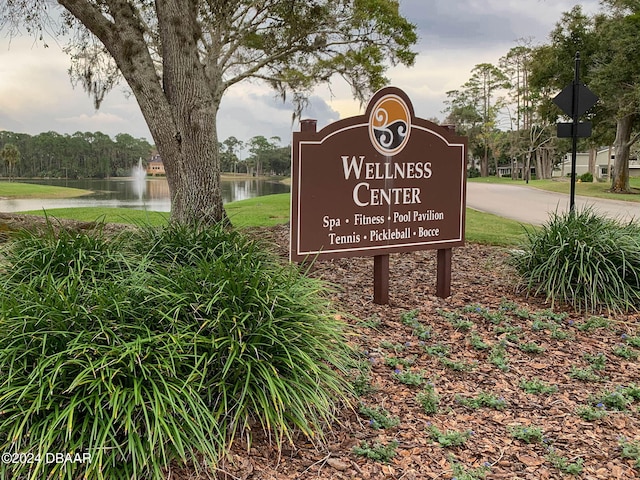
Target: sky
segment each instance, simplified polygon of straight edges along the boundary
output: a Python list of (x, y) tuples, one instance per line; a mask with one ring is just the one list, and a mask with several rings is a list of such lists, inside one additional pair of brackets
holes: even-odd
[[(417, 117), (443, 119), (447, 91), (457, 89), (469, 79), (472, 68), (479, 63), (496, 63), (521, 39), (529, 39), (534, 46), (547, 42), (549, 34), (563, 13), (579, 3), (588, 14), (599, 10), (598, 0), (400, 0), (400, 8), (404, 16), (417, 26), (419, 41), (415, 48), (418, 53), (414, 67), (393, 67), (386, 73), (391, 85), (401, 88), (409, 95)], [(0, 31), (0, 129), (35, 135), (42, 132), (53, 131), (63, 134), (100, 131), (113, 137), (119, 133), (124, 133), (153, 142), (134, 98), (129, 94), (124, 83), (108, 94), (99, 110), (95, 110), (92, 100), (80, 86), (73, 88), (68, 75), (69, 59), (55, 39), (47, 38), (48, 49), (28, 35), (9, 38), (6, 31)], [(218, 118), (218, 134), (221, 141), (233, 135), (244, 142), (254, 136), (280, 137), (282, 146), (291, 143), (291, 132), (298, 129), (298, 123), (292, 123), (292, 106), (281, 101), (266, 85), (245, 82), (234, 86), (223, 98)], [(309, 108), (303, 112), (303, 118), (316, 118), (319, 129), (339, 119), (361, 114), (366, 106), (352, 99), (349, 85), (337, 82), (330, 87), (319, 87), (313, 94)]]

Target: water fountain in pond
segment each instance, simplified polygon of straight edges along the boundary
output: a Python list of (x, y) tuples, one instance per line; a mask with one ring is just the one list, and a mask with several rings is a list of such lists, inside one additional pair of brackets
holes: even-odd
[(139, 199), (143, 198), (146, 191), (146, 178), (147, 174), (146, 170), (143, 166), (141, 157), (139, 159), (138, 164), (133, 167), (131, 174), (133, 181), (133, 190), (136, 195)]

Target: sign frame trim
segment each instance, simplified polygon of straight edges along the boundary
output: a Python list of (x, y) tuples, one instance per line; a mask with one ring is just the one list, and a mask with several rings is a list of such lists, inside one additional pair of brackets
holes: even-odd
[[(331, 249), (302, 251), (300, 247), (301, 237), (301, 222), (297, 221), (296, 242), (293, 246), (293, 236), (290, 237), (290, 252), (294, 246), (297, 257), (310, 257), (325, 254), (337, 253), (338, 254), (354, 252), (354, 256), (358, 256), (357, 252), (366, 252), (380, 250), (404, 249), (404, 251), (419, 250), (424, 246), (437, 245), (447, 246), (447, 244), (464, 242), (466, 193), (466, 175), (461, 175), (460, 202), (460, 227), (457, 238), (445, 240), (417, 242), (394, 245), (381, 245), (362, 247), (346, 247), (342, 249)], [(297, 158), (293, 160), (297, 162), (298, 180), (296, 204), (299, 219), (301, 216), (301, 197), (300, 193), (302, 189), (301, 183), (303, 176), (302, 150), (304, 145), (320, 145), (333, 136), (353, 129), (369, 127), (368, 122), (352, 124), (345, 126), (336, 125), (343, 121), (338, 121), (312, 134), (319, 137), (326, 129), (331, 131), (317, 140), (302, 140), (298, 141)], [(427, 125), (421, 125), (420, 118), (414, 118), (411, 125), (411, 129), (418, 129), (433, 135), (450, 147), (460, 149), (460, 159), (462, 170), (466, 171), (466, 145), (462, 143), (451, 142), (445, 137)], [(293, 210), (294, 202), (291, 201), (290, 218), (293, 218)], [(361, 119), (366, 120), (366, 115), (360, 115)], [(354, 120), (353, 117), (345, 120)], [(433, 247), (424, 249), (437, 249)]]

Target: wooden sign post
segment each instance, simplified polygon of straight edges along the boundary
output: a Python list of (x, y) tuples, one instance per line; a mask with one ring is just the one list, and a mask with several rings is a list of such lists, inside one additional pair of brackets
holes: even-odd
[(428, 249), (438, 250), (436, 294), (442, 298), (450, 295), (452, 248), (464, 245), (464, 234), (466, 198), (466, 138), (457, 136), (448, 129), (416, 117), (411, 102), (403, 91), (394, 87), (387, 87), (376, 93), (370, 101), (364, 115), (343, 119), (316, 132), (316, 120), (302, 120), (301, 131), (293, 134), (290, 257), (292, 261), (317, 260), (355, 256), (374, 256), (374, 302), (381, 304), (389, 303), (389, 254)]

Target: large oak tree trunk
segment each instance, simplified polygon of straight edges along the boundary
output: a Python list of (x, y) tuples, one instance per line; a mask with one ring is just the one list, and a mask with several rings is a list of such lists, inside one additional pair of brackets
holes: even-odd
[(631, 138), (632, 131), (635, 115), (631, 114), (621, 118), (617, 119), (616, 138), (614, 143), (615, 149), (614, 174), (612, 184), (611, 191), (619, 193), (631, 193), (629, 179), (629, 166), (630, 150), (632, 145)]
[(162, 53), (162, 75), (159, 76), (145, 42), (144, 31), (130, 5), (123, 1), (119, 9), (113, 10), (114, 22), (110, 22), (86, 3), (75, 0), (57, 0), (69, 11), (98, 36), (113, 58), (136, 98), (164, 164), (171, 197), (171, 220), (183, 223), (227, 221), (222, 202), (220, 183), (220, 163), (218, 158), (216, 117), (222, 96), (222, 79), (208, 77), (198, 55), (198, 39), (201, 34), (195, 17), (197, 10), (188, 0), (163, 0), (156, 3)]
[(200, 34), (196, 17), (197, 8), (184, 8), (184, 1), (166, 0), (156, 4), (163, 54), (163, 81), (164, 91), (175, 127), (175, 133), (164, 129), (158, 133), (157, 146), (166, 168), (172, 201), (171, 219), (182, 223), (205, 222), (210, 223), (225, 220), (221, 191), (216, 118), (221, 96), (216, 89), (212, 91), (204, 67), (199, 60), (197, 42)]

